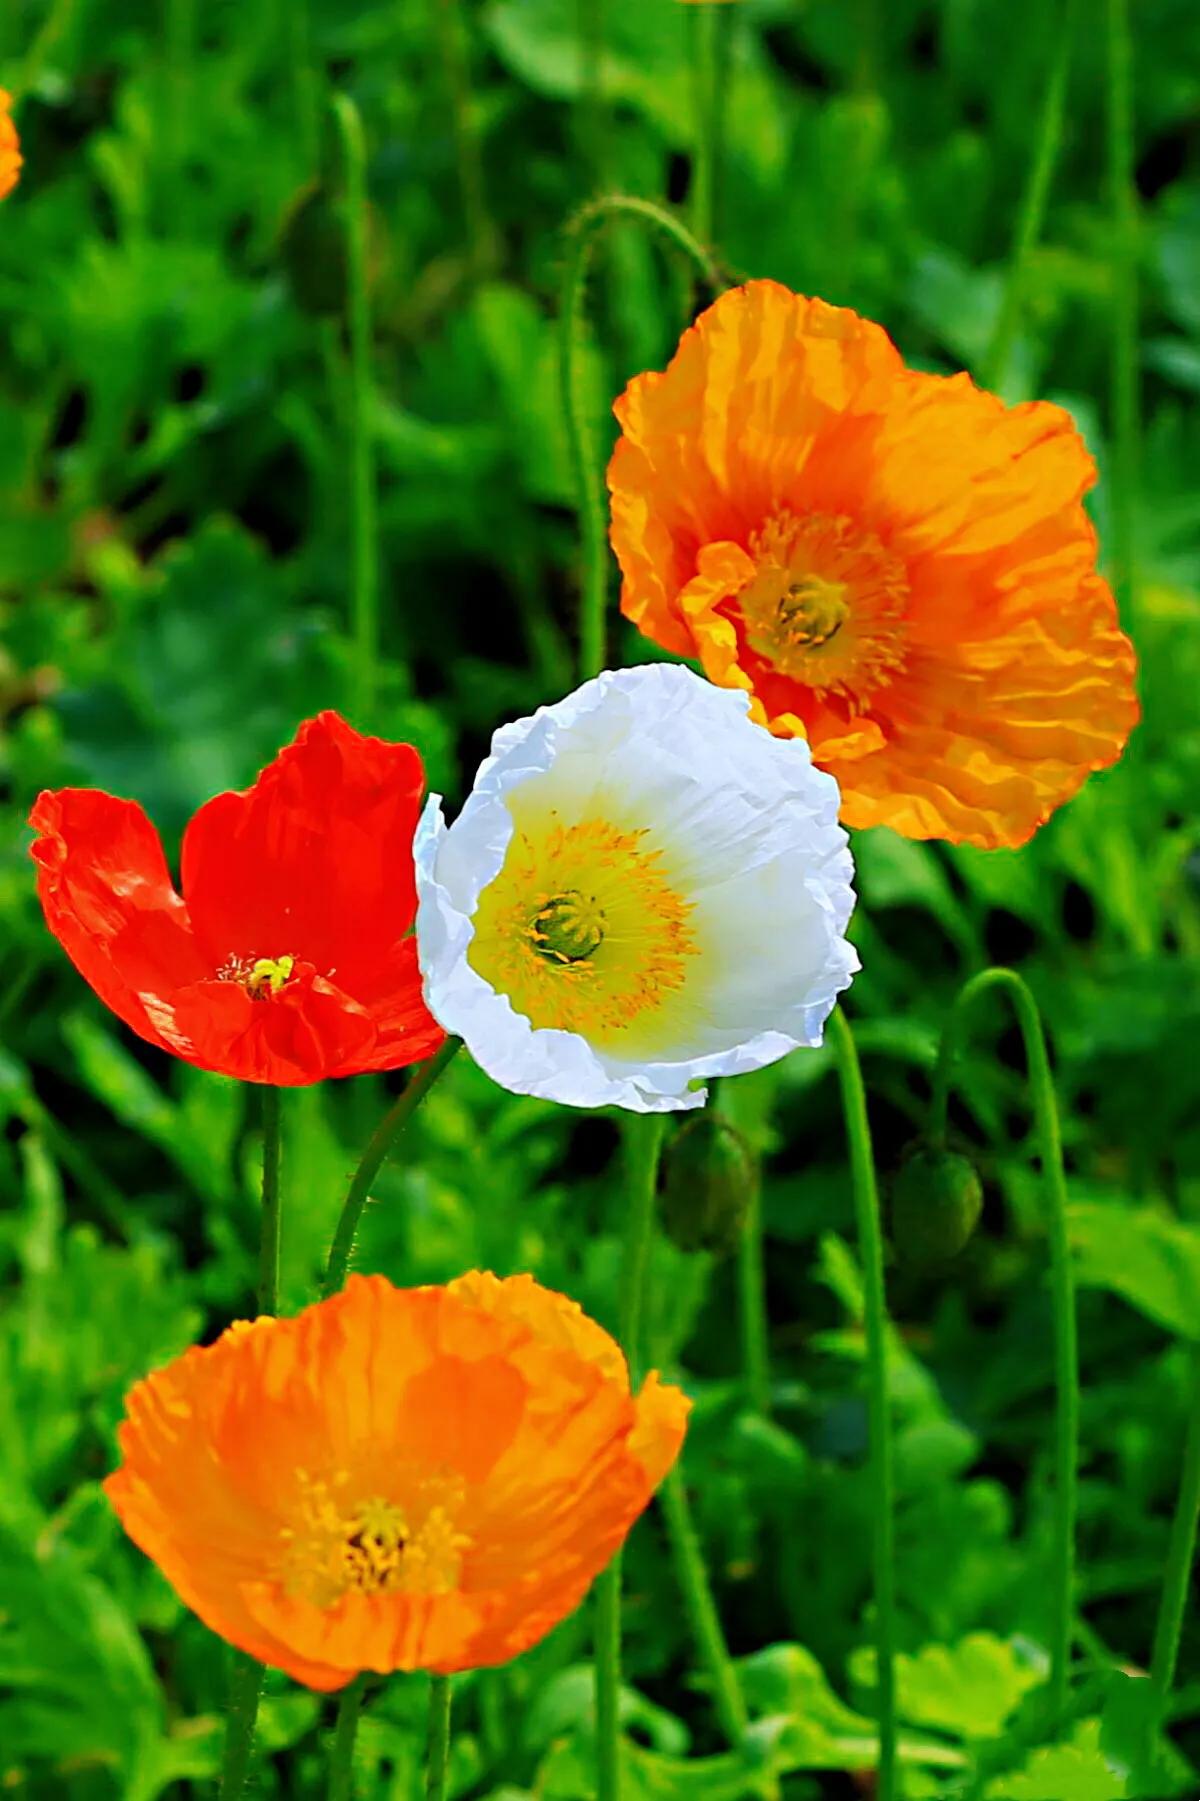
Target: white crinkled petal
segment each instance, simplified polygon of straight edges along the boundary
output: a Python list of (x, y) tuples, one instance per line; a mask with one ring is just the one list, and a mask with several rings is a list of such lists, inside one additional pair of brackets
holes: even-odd
[[(481, 1067), (508, 1089), (582, 1107), (615, 1105), (642, 1113), (696, 1107), (706, 1099), (700, 1079), (758, 1069), (798, 1046), (820, 1044), (825, 1019), (859, 964), (844, 934), (854, 903), (848, 838), (837, 822), (839, 795), (833, 778), (813, 768), (805, 742), (775, 738), (749, 720), (747, 696), (710, 685), (682, 665), (656, 664), (599, 676), (556, 704), (499, 730), (459, 818), (447, 830), (438, 797), (431, 795), (417, 833), (418, 943), (428, 1006), (447, 1031), (460, 1035)], [(673, 887), (692, 907), (688, 923), (703, 951), (662, 1017), (671, 1042), (650, 1055), (638, 1052), (634, 1029), (629, 1057), (568, 1031), (535, 1027), (474, 969), (467, 959), (479, 897), (501, 870), (514, 828), (508, 800), (524, 784), (565, 820), (601, 816), (620, 831), (646, 830)]]

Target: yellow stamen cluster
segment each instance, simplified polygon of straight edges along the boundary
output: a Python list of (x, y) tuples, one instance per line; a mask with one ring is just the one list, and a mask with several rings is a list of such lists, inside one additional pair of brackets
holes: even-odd
[(353, 1499), (351, 1477), (343, 1470), (328, 1478), (299, 1473), (295, 1524), (283, 1528), (283, 1581), (287, 1591), (326, 1609), (351, 1590), (369, 1595), (387, 1592), (434, 1595), (447, 1593), (456, 1586), (468, 1538), (456, 1529), (453, 1516), (462, 1498), (460, 1485), (436, 1478), (417, 1481), (404, 1505), (372, 1494), (365, 1499)]
[(566, 824), (553, 812), (542, 818), (519, 819), (502, 869), (480, 898), (468, 960), (480, 975), (537, 1028), (574, 1031), (595, 1042), (619, 1041), (622, 1033), (681, 987), (695, 944), (687, 921), (691, 908), (665, 877), (662, 854), (647, 844), (644, 830), (622, 831), (601, 818)]
[(819, 692), (832, 691), (857, 707), (866, 704), (872, 691), (886, 684), (904, 661), (904, 616), (910, 594), (906, 565), (882, 541), (845, 515), (797, 514), (784, 511), (772, 516), (750, 540), (750, 552), (758, 565), (757, 574), (737, 598), (749, 647), (780, 672)]
[(236, 982), (245, 988), (252, 999), (261, 1000), (277, 995), (288, 982), (294, 970), (295, 957), (288, 955), (277, 958), (231, 958), (217, 971), (218, 979)]

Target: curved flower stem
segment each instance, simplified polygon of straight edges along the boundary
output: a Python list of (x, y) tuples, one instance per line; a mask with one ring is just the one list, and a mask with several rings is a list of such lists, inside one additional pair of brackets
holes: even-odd
[(1112, 522), (1114, 584), (1128, 622), (1136, 609), (1135, 536), (1136, 492), (1139, 428), (1137, 231), (1138, 227), (1132, 118), (1132, 51), (1127, 0), (1107, 0), (1107, 135), (1111, 220), (1111, 261), (1113, 284), (1111, 391), (1113, 445)]
[(367, 271), (366, 153), (361, 117), (355, 103), (343, 93), (333, 97), (332, 108), (340, 139), (346, 183), (346, 234), (349, 314), (352, 538), (352, 625), (355, 704), (362, 724), (370, 724), (376, 695), (379, 628), (379, 591), (376, 476), (371, 363), (371, 331)]
[(945, 1025), (934, 1074), (930, 1132), (936, 1143), (945, 1144), (951, 1079), (969, 1008), (979, 996), (997, 989), (1009, 995), (1023, 1040), (1045, 1196), (1054, 1314), (1056, 1406), (1055, 1489), (1056, 1503), (1052, 1574), (1052, 1622), (1050, 1696), (1052, 1724), (1063, 1718), (1067, 1701), (1072, 1626), (1079, 1420), (1079, 1385), (1074, 1282), (1067, 1225), (1067, 1199), (1057, 1104), (1040, 1012), (1029, 988), (1016, 971), (993, 967), (971, 978), (961, 990)]
[[(618, 1339), (628, 1361), (631, 1387), (635, 1392), (641, 1380), (640, 1342), (645, 1278), (653, 1232), (655, 1196), (663, 1136), (662, 1115), (630, 1115), (625, 1124), (629, 1201), (618, 1300)], [(597, 1801), (620, 1801), (620, 1738), (619, 1705), (621, 1681), (621, 1555), (619, 1551), (597, 1581), (594, 1647), (597, 1757)]]
[(461, 1047), (462, 1040), (452, 1036), (447, 1039), (437, 1054), (419, 1066), (374, 1132), (351, 1181), (340, 1213), (320, 1291), (323, 1299), (340, 1289), (345, 1281), (356, 1232), (369, 1195), (371, 1183), (416, 1109)]
[[(278, 1308), (281, 1209), (282, 1115), (280, 1091), (271, 1085), (261, 1088), (263, 1148), (258, 1297), (259, 1315), (274, 1314)], [(243, 1793), (254, 1743), (254, 1735), (264, 1675), (263, 1667), (254, 1659), (236, 1653), (229, 1686), (226, 1729), (219, 1792), (220, 1801), (237, 1801)]]
[(342, 1693), (338, 1709), (329, 1769), (328, 1801), (351, 1801), (354, 1747), (367, 1677), (360, 1674)]
[(1189, 1399), (1190, 1409), (1183, 1464), (1159, 1606), (1150, 1673), (1154, 1693), (1156, 1724), (1162, 1721), (1174, 1679), (1184, 1612), (1186, 1607), (1200, 1515), (1200, 1348), (1191, 1351), (1192, 1371)]
[(559, 369), (562, 404), (582, 542), (583, 572), (580, 601), (579, 675), (586, 681), (605, 667), (606, 615), (608, 578), (607, 549), (607, 513), (603, 471), (590, 438), (582, 400), (579, 367), (584, 327), (584, 296), (596, 235), (611, 218), (628, 218), (643, 221), (690, 258), (704, 281), (717, 291), (723, 285), (713, 257), (673, 213), (654, 202), (630, 196), (609, 195), (586, 204), (570, 221), (559, 308)]
[(893, 1801), (897, 1793), (897, 1739), (895, 1687), (896, 1611), (894, 1560), (894, 1481), (887, 1378), (887, 1323), (880, 1210), (865, 1092), (857, 1052), (849, 1025), (839, 1006), (830, 1016), (829, 1029), (837, 1065), (850, 1157), (860, 1257), (863, 1265), (873, 1558), (879, 1738), (878, 1801)]
[(435, 1675), (431, 1678), (426, 1801), (445, 1801), (449, 1754), (452, 1692), (450, 1677)]
[(732, 1748), (741, 1743), (748, 1726), (748, 1715), (741, 1687), (725, 1640), (691, 1513), (683, 1478), (678, 1463), (665, 1478), (660, 1490), (660, 1499), (669, 1534), (677, 1578), (685, 1600), (693, 1632), (707, 1672), (712, 1701), (722, 1732)]
[(1016, 227), (1003, 295), (993, 334), (982, 364), (981, 381), (989, 389), (998, 390), (1004, 382), (1024, 295), (1028, 261), (1041, 236), (1051, 184), (1061, 151), (1067, 87), (1080, 0), (1062, 0), (1050, 70), (1043, 98), (1032, 159)]

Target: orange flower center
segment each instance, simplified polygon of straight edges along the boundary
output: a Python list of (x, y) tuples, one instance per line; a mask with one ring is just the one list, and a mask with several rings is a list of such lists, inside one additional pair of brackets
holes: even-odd
[(246, 958), (232, 957), (216, 972), (219, 980), (236, 982), (246, 989), (251, 999), (262, 1000), (277, 995), (290, 979), (294, 968), (295, 958), (289, 954), (278, 958)]
[(833, 691), (857, 705), (865, 704), (873, 690), (887, 683), (904, 662), (904, 617), (910, 593), (906, 567), (874, 534), (861, 530), (849, 516), (813, 513), (801, 516), (785, 510), (772, 515), (748, 543), (758, 571), (738, 598), (749, 647), (780, 672), (819, 692)]
[(456, 1587), (468, 1538), (456, 1529), (454, 1517), (462, 1500), (462, 1487), (451, 1479), (434, 1478), (415, 1483), (411, 1500), (404, 1504), (375, 1495), (354, 1499), (350, 1476), (342, 1470), (330, 1478), (316, 1478), (300, 1472), (294, 1523), (283, 1529), (283, 1581), (287, 1592), (327, 1609), (352, 1590), (368, 1595), (390, 1592), (431, 1595), (446, 1594)]

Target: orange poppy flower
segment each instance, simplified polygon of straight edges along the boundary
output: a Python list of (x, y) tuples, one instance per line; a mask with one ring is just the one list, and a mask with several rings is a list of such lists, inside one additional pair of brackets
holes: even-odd
[(504, 1280), (477, 1271), (445, 1286), (398, 1290), (382, 1277), (352, 1277), (345, 1291), (289, 1319), (236, 1324), (208, 1349), (195, 1348), (134, 1386), (119, 1434), (123, 1463), (104, 1486), (125, 1528), (202, 1620), (234, 1645), (316, 1689), (338, 1689), (360, 1672), (426, 1669), (444, 1673), (504, 1662), (536, 1643), (578, 1604), (591, 1581), (615, 1553), (679, 1452), (689, 1403), (652, 1374), (635, 1398), (618, 1345), (572, 1302), (522, 1275)]
[(16, 186), (23, 160), (19, 150), (19, 139), (11, 113), (11, 96), (0, 87), (0, 199), (5, 198)]
[(807, 737), (815, 760), (840, 782), (845, 823), (992, 847), (1019, 845), (1095, 770), (1116, 760), (1137, 717), (1133, 649), (1119, 628), (1112, 592), (1096, 572), (1097, 539), (1081, 503), (1096, 470), (1067, 413), (1043, 402), (1008, 407), (961, 375), (947, 378), (908, 370), (884, 330), (852, 313), (759, 280), (724, 294), (685, 334), (667, 371), (635, 377), (615, 408), (622, 430), (609, 470), (613, 546), (624, 576), (622, 610), (651, 638), (677, 655), (697, 658), (712, 681), (749, 692), (754, 717), (778, 735)]
[(187, 1062), (244, 1080), (290, 1086), (409, 1064), (433, 1054), (444, 1037), (423, 1002), (413, 925), (416, 906), (413, 837), (424, 784), (421, 758), (413, 747), (361, 735), (331, 711), (304, 723), (295, 738), (244, 792), (218, 795), (193, 816), (182, 842), (182, 895), (174, 887), (158, 834), (140, 806), (97, 790), (43, 791), (31, 813), (39, 893), (48, 926), (102, 1001), (137, 1034)]

